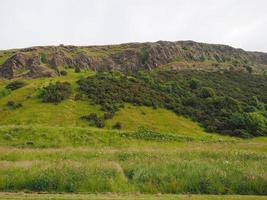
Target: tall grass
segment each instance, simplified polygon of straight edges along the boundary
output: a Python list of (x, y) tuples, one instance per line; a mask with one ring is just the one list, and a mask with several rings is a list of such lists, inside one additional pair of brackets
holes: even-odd
[(0, 157), (0, 191), (37, 191), (60, 192), (129, 192), (152, 193), (172, 193), (179, 194), (183, 193), (206, 194), (244, 194), (267, 195), (267, 179), (266, 175), (267, 167), (267, 163), (266, 154), (261, 152), (253, 152), (221, 150), (217, 152), (206, 150), (197, 151), (188, 149), (186, 150), (177, 149), (172, 152), (157, 148), (148, 150), (139, 150), (135, 148), (127, 150), (119, 149), (45, 149), (41, 150), (35, 149), (2, 149), (3, 153)]

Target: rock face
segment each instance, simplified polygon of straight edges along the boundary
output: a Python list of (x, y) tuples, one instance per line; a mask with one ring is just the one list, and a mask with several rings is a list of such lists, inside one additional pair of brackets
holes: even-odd
[(56, 72), (44, 66), (41, 66), (41, 64), (39, 56), (29, 56), (19, 53), (17, 53), (6, 60), (6, 61), (0, 69), (0, 76), (4, 77), (9, 79), (17, 77), (30, 77), (28, 78), (34, 77), (32, 78), (40, 77), (44, 77), (55, 76)]
[(73, 46), (59, 46), (35, 47), (11, 51), (4, 51), (0, 52), (0, 56), (6, 56), (7, 58), (4, 63), (0, 66), (0, 76), (5, 78), (26, 77), (33, 78), (38, 77), (55, 76), (59, 74), (58, 71), (65, 67), (96, 70), (118, 70), (126, 72), (128, 71), (149, 70), (160, 67), (167, 67), (179, 70), (189, 69), (206, 70), (244, 70), (258, 72), (267, 71), (267, 53), (247, 52), (241, 49), (237, 49), (224, 45), (216, 45), (200, 43), (189, 41), (170, 42), (162, 41), (153, 43), (132, 43), (117, 45), (95, 46), (83, 46), (79, 47)]

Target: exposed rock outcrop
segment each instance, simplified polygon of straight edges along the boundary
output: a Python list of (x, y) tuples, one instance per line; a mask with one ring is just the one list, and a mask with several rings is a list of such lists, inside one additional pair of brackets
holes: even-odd
[(247, 52), (241, 49), (237, 49), (224, 45), (216, 45), (200, 43), (189, 41), (170, 42), (162, 41), (153, 43), (131, 43), (118, 45), (96, 46), (85, 46), (79, 47), (62, 45), (58, 46), (37, 47), (15, 50), (11, 52), (3, 52), (10, 55), (0, 68), (0, 76), (6, 78), (12, 78), (20, 76), (27, 77), (34, 77), (53, 76), (57, 75), (60, 68), (67, 67), (96, 70), (114, 70), (127, 71), (150, 70), (160, 67), (168, 67), (179, 70), (186, 69), (209, 70), (247, 70), (257, 72), (267, 70), (267, 53)]

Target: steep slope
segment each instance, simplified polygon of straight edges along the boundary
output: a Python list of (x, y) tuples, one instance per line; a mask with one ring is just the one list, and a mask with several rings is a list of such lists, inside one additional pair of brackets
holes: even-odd
[[(88, 99), (75, 100), (76, 88), (77, 86), (76, 81), (82, 77), (93, 76), (94, 72), (90, 71), (86, 71), (78, 73), (74, 73), (73, 70), (67, 70), (69, 75), (65, 76), (48, 78), (39, 78), (26, 80), (24, 81), (28, 84), (22, 88), (12, 91), (7, 95), (1, 97), (1, 92), (10, 81), (8, 80), (0, 82), (0, 126), (10, 126), (14, 125), (33, 126), (62, 127), (80, 127), (89, 128), (93, 125), (81, 119), (81, 116), (91, 113), (95, 113), (100, 116), (104, 114), (99, 105), (92, 105), (88, 103)], [(119, 121), (122, 125), (121, 130), (128, 131), (136, 131), (140, 126), (156, 131), (196, 137), (202, 137), (206, 135), (206, 132), (200, 127), (198, 123), (193, 122), (189, 119), (177, 115), (173, 112), (167, 110), (161, 109), (156, 110), (152, 108), (142, 106), (138, 107), (127, 104), (124, 109), (121, 109), (121, 112), (116, 113), (113, 119), (107, 120), (104, 129), (114, 130), (113, 126)], [(71, 97), (58, 104), (44, 103), (38, 96), (39, 90), (50, 83), (57, 81), (67, 81), (71, 83), (73, 90)], [(22, 107), (15, 109), (9, 108), (5, 105), (10, 101), (22, 103)]]
[(200, 43), (189, 41), (181, 41), (175, 42), (159, 41), (154, 43), (132, 43), (117, 45), (93, 46), (66, 46), (62, 45), (58, 46), (35, 47), (15, 50), (0, 51), (0, 76), (5, 78), (24, 77), (47, 77), (60, 75), (60, 70), (67, 67), (83, 69), (90, 69), (98, 71), (103, 70), (114, 70), (127, 71), (150, 70), (161, 67), (167, 67), (175, 69), (193, 69), (214, 71), (223, 70), (245, 71), (262, 73), (267, 69), (267, 53), (247, 52), (241, 49), (236, 49), (229, 46)]

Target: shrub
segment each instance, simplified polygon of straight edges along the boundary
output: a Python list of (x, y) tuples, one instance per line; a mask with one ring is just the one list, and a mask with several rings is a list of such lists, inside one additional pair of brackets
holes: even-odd
[(191, 79), (189, 82), (189, 87), (192, 89), (197, 89), (200, 85), (200, 81), (197, 79)]
[(260, 102), (256, 96), (253, 96), (251, 101), (250, 102), (251, 105), (260, 110), (265, 110), (265, 106), (264, 103)]
[(25, 82), (21, 81), (17, 80), (19, 81), (14, 81), (10, 83), (6, 86), (6, 89), (15, 90), (23, 87), (27, 84)]
[(252, 73), (253, 71), (252, 67), (248, 65), (244, 65), (245, 70), (246, 69), (248, 73)]
[(149, 57), (149, 53), (148, 49), (144, 48), (141, 50), (141, 51), (140, 55), (142, 64), (146, 64), (147, 60), (148, 62)]
[(74, 99), (75, 101), (82, 100), (82, 94), (81, 93), (77, 93), (74, 97)]
[(122, 124), (120, 122), (116, 122), (113, 126), (114, 129), (121, 129), (122, 128)]
[(60, 70), (60, 75), (63, 76), (67, 76), (67, 71), (63, 70), (61, 72)]
[(43, 101), (43, 102), (47, 102), (58, 103), (65, 99), (66, 99), (70, 96), (71, 92), (71, 85), (67, 82), (57, 82), (54, 84), (50, 84), (46, 87), (44, 87), (42, 92), (41, 97)]
[(103, 118), (99, 118), (97, 119), (96, 119), (95, 123), (96, 127), (101, 128), (103, 128), (105, 125), (105, 120)]
[(89, 121), (96, 121), (97, 119), (97, 114), (95, 113), (90, 113), (89, 115), (83, 116), (82, 115), (81, 119)]
[(105, 125), (105, 119), (103, 117), (99, 118), (98, 118), (96, 113), (90, 113), (89, 115), (83, 116), (80, 118), (94, 124), (95, 126), (99, 128), (103, 128)]
[(245, 113), (244, 115), (245, 127), (251, 135), (258, 136), (260, 136), (267, 135), (267, 121), (265, 117), (258, 113), (254, 112), (252, 113)]
[(202, 87), (200, 93), (200, 97), (202, 98), (206, 98), (215, 96), (215, 93), (213, 89), (208, 87)]
[[(242, 115), (247, 112), (260, 112), (262, 117), (266, 120), (267, 114), (265, 107), (267, 104), (267, 92), (266, 88), (267, 76), (257, 75), (241, 72), (227, 72), (221, 73), (190, 71), (171, 71), (145, 72), (139, 72), (135, 74), (130, 74), (131, 79), (125, 75), (117, 74), (113, 72), (97, 73), (96, 75), (81, 79), (78, 82), (80, 92), (86, 95), (93, 103), (100, 104), (102, 110), (108, 112), (115, 113), (126, 103), (130, 103), (136, 105), (148, 106), (156, 108), (161, 107), (171, 110), (180, 115), (186, 116), (202, 124), (205, 129), (211, 132), (216, 132), (224, 134), (238, 135), (244, 137), (247, 133), (251, 136), (259, 135), (260, 126), (255, 126), (259, 133), (252, 134), (249, 126), (241, 127), (236, 121), (232, 123), (233, 114), (244, 116)], [(204, 86), (199, 88), (199, 83)]]
[(75, 73), (80, 73), (81, 71), (82, 70), (78, 67), (75, 67)]
[(17, 103), (13, 101), (8, 101), (6, 105), (8, 108), (12, 109), (16, 109), (22, 107), (22, 104), (21, 103)]
[(45, 53), (43, 52), (41, 52), (40, 54), (41, 60), (41, 62), (45, 64), (48, 63), (47, 57)]
[(103, 119), (104, 118), (105, 120), (112, 119), (114, 117), (114, 113), (112, 112), (108, 112), (104, 113)]

